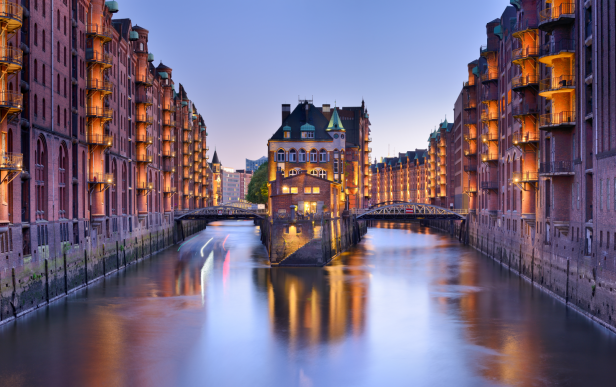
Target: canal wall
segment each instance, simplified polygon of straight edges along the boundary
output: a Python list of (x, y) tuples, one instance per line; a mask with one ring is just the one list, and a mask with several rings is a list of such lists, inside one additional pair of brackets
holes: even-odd
[(23, 264), (0, 271), (0, 324), (6, 323), (25, 314), (50, 303), (130, 265), (153, 255), (179, 242), (182, 238), (204, 230), (206, 221), (182, 221), (182, 231), (172, 220), (158, 225), (150, 225), (150, 227), (136, 227), (133, 232), (126, 233), (124, 238), (118, 233), (113, 233), (107, 238), (98, 238), (94, 229), (79, 245), (68, 242), (54, 243), (53, 239), (47, 244), (37, 247), (31, 256), (23, 260)]
[(309, 219), (270, 219), (261, 221), (261, 240), (267, 249), (271, 266), (290, 266), (294, 267), (309, 266), (324, 266), (335, 257), (360, 241), (367, 231), (366, 224), (357, 220), (355, 216), (345, 215), (338, 218), (316, 217)]
[(428, 221), (426, 225), (449, 233), (457, 238), (468, 230), (466, 240), (467, 244), (520, 276), (535, 286), (562, 302), (568, 307), (599, 323), (610, 330), (616, 332), (615, 310), (616, 300), (616, 271), (606, 259), (602, 260), (594, 256), (584, 256), (585, 247), (583, 240), (579, 240), (573, 235), (557, 234), (552, 238), (547, 240), (535, 232), (535, 228), (526, 228), (526, 232), (516, 232), (500, 227), (481, 224), (475, 215), (469, 215), (470, 222), (466, 231), (460, 222), (440, 221)]

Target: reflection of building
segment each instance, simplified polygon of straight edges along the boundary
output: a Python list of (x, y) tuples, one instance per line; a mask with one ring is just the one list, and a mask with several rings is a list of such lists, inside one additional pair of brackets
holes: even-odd
[(245, 168), (247, 172), (254, 172), (263, 164), (267, 163), (268, 158), (265, 156), (262, 157), (256, 160), (252, 160), (246, 159), (246, 168)]

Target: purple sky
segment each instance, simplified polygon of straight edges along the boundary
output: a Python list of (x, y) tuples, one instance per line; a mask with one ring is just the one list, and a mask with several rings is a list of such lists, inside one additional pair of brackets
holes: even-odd
[(245, 158), (255, 159), (266, 155), (267, 140), (280, 125), (281, 104), (290, 103), (295, 107), (299, 96), (313, 98), (316, 106), (337, 101), (337, 106), (359, 106), (364, 96), (372, 121), (373, 157), (387, 156), (389, 144), (392, 153), (425, 147), (428, 134), (446, 116), (453, 121), (453, 105), (467, 75), (466, 64), (479, 56), (479, 47), (486, 41), (485, 24), (502, 14), (509, 0), (432, 1), (350, 0), (281, 1), (277, 0), (174, 0), (119, 0), (120, 11), (115, 18), (131, 18), (134, 23), (149, 29), (149, 49), (155, 56), (155, 66), (161, 60), (172, 68), (175, 82), (183, 84), (208, 126), (210, 155), (215, 147), (224, 166), (241, 169), (245, 167)]

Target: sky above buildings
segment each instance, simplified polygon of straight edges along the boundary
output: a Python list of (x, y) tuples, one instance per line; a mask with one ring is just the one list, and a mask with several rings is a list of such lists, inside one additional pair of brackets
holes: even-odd
[(314, 99), (315, 105), (359, 106), (364, 97), (371, 119), (373, 158), (426, 146), (428, 134), (446, 117), (453, 122), (453, 105), (467, 76), (466, 64), (479, 57), (479, 47), (486, 42), (485, 24), (501, 15), (510, 0), (431, 1), (355, 0), (267, 0), (258, 2), (253, 0), (179, 0), (175, 1), (149, 0), (119, 1), (120, 11), (114, 18), (130, 18), (133, 22), (149, 30), (149, 49), (155, 56), (155, 66), (161, 61), (172, 68), (175, 83), (184, 85), (190, 99), (194, 101), (208, 128), (208, 144), (211, 158), (215, 147), (224, 166), (242, 169), (245, 165), (245, 158), (256, 159), (267, 154), (267, 140), (281, 125), (281, 104), (290, 103), (293, 109), (300, 98)]

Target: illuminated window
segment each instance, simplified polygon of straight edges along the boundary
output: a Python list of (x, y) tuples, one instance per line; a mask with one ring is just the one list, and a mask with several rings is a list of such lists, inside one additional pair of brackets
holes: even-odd
[(290, 132), (285, 132), (284, 134), (284, 138), (287, 139), (291, 137), (290, 134)]
[(293, 194), (297, 194), (298, 192), (298, 188), (296, 187), (291, 187), (291, 193)]
[(310, 194), (311, 192), (311, 187), (304, 187), (304, 193), (306, 194)]
[(282, 189), (283, 193), (289, 193), (289, 187), (285, 186), (284, 185)]
[(327, 172), (324, 170), (320, 170), (318, 176), (319, 174), (319, 177), (323, 179), (327, 179)]
[(320, 194), (320, 187), (313, 187), (312, 189), (312, 193), (315, 194)]

